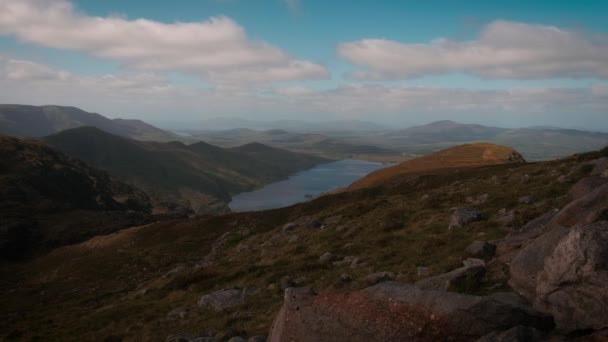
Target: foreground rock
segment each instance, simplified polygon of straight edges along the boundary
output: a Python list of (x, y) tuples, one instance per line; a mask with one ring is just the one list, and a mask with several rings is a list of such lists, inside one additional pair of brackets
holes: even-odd
[(424, 290), (412, 285), (390, 282), (377, 285), (364, 290), (347, 294), (331, 294), (315, 295), (310, 289), (298, 288), (286, 290), (284, 303), (272, 326), (268, 340), (272, 342), (291, 341), (336, 341), (402, 341), (425, 340), (431, 341), (448, 340), (474, 340), (495, 331), (500, 332), (518, 326), (532, 327), (544, 331), (552, 329), (554, 323), (551, 318), (519, 304), (500, 300), (496, 298), (471, 296), (442, 291)]
[(449, 227), (450, 230), (454, 228), (459, 228), (471, 222), (479, 220), (482, 218), (481, 212), (479, 210), (472, 208), (457, 208), (452, 215)]

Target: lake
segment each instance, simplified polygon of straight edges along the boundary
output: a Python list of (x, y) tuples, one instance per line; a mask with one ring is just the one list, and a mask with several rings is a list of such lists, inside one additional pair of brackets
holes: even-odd
[(325, 192), (341, 187), (349, 185), (355, 181), (372, 172), (391, 165), (374, 162), (359, 160), (341, 160), (333, 162), (322, 164), (308, 170), (302, 171), (291, 176), (285, 180), (269, 184), (257, 190), (236, 195), (229, 204), (230, 209), (235, 212), (244, 211), (251, 211), (278, 208), (309, 200), (311, 196), (315, 197)]

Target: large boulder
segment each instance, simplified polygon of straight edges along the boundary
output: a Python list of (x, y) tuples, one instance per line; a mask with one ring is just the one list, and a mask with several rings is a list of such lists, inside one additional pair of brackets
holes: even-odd
[(537, 279), (535, 307), (554, 316), (558, 328), (565, 331), (608, 328), (608, 222), (604, 221), (596, 224), (572, 229), (557, 245), (549, 256), (545, 259), (543, 268)]
[(330, 341), (334, 342), (347, 341), (406, 341), (473, 340), (495, 331), (502, 331), (521, 325), (547, 331), (553, 328), (553, 318), (513, 302), (506, 302), (490, 297), (469, 296), (456, 293), (421, 289), (414, 285), (387, 282), (359, 291), (346, 294), (331, 293), (316, 295), (309, 289), (295, 288), (286, 291), (284, 303), (271, 328), (268, 340), (272, 342), (295, 341)]
[(599, 187), (585, 195), (571, 202), (558, 213), (553, 221), (556, 224), (566, 227), (572, 227), (576, 225), (584, 225), (603, 219), (608, 219), (608, 183)]
[(599, 177), (599, 176), (597, 177), (587, 177), (580, 180), (574, 185), (572, 187), (568, 195), (573, 200), (583, 197), (592, 192), (603, 185), (608, 183), (608, 178)]

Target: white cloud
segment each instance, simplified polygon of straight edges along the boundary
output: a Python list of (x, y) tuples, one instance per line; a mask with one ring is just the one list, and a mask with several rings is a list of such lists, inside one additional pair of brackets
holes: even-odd
[(82, 51), (97, 57), (119, 61), (134, 69), (153, 71), (175, 71), (218, 79), (241, 74), (247, 75), (246, 81), (267, 82), (288, 80), (324, 79), (330, 77), (325, 67), (311, 62), (294, 59), (285, 51), (262, 41), (256, 41), (248, 38), (243, 28), (228, 17), (213, 17), (206, 21), (195, 23), (175, 23), (169, 24), (143, 19), (129, 20), (122, 17), (93, 17), (77, 12), (68, 0), (29, 0), (11, 1), (1, 0), (0, 5), (0, 34), (14, 36), (23, 41), (53, 48)]
[(71, 105), (108, 115), (135, 117), (143, 119), (185, 120), (222, 115), (259, 116), (263, 114), (265, 118), (300, 118), (326, 120), (340, 118), (352, 118), (378, 121), (397, 121), (405, 119), (421, 123), (442, 118), (450, 118), (456, 120), (473, 120), (513, 117), (521, 118), (521, 125), (525, 125), (528, 117), (543, 117), (556, 124), (570, 120), (582, 123), (594, 121), (603, 124), (608, 107), (605, 85), (599, 84), (589, 88), (518, 88), (503, 90), (469, 90), (448, 88), (354, 84), (319, 90), (299, 85), (269, 88), (265, 87), (236, 87), (232, 84), (221, 84), (211, 87), (178, 86), (170, 83), (157, 74), (135, 72), (97, 76), (78, 75), (28, 61), (0, 58), (0, 103), (53, 104)]
[(495, 21), (484, 27), (477, 40), (460, 42), (441, 38), (426, 44), (409, 44), (383, 39), (367, 39), (339, 44), (338, 49), (339, 56), (356, 65), (367, 67), (368, 70), (355, 72), (352, 76), (358, 79), (378, 80), (385, 79), (402, 79), (426, 75), (462, 72), (486, 78), (527, 79), (538, 79), (560, 77), (595, 77), (608, 78), (608, 46), (605, 40), (600, 42), (580, 34), (550, 26), (528, 24), (504, 21)]

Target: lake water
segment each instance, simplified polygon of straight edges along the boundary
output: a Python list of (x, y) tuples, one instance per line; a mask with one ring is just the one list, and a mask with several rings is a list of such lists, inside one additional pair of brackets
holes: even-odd
[(311, 169), (299, 172), (282, 181), (269, 184), (262, 188), (257, 190), (236, 195), (228, 205), (233, 212), (262, 210), (283, 207), (309, 200), (308, 196), (315, 197), (322, 193), (341, 187), (346, 186), (372, 172), (391, 165), (374, 162), (359, 160), (343, 160), (319, 165)]

